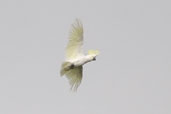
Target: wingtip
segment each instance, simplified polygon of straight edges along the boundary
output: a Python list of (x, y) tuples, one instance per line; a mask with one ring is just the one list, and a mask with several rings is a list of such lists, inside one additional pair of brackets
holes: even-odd
[(77, 17), (72, 25), (73, 27), (78, 26), (83, 27), (83, 25), (81, 19), (78, 18)]

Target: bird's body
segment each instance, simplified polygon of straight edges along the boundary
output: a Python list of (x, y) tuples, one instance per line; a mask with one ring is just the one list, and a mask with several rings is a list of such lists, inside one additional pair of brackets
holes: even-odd
[(68, 62), (70, 62), (76, 67), (83, 65), (94, 60), (95, 60), (93, 56), (89, 55), (85, 55), (87, 56), (83, 56), (71, 61)]
[(88, 55), (84, 55), (82, 48), (83, 42), (83, 27), (80, 21), (79, 20), (75, 20), (77, 21), (72, 25), (72, 29), (69, 40), (68, 44), (66, 48), (66, 60), (62, 63), (61, 70), (60, 72), (61, 76), (66, 75), (66, 76), (69, 80), (71, 87), (71, 89), (77, 90), (77, 89), (80, 84), (82, 79), (82, 75), (83, 65), (94, 60), (96, 60), (96, 56), (100, 53), (96, 50), (90, 50), (88, 51)]

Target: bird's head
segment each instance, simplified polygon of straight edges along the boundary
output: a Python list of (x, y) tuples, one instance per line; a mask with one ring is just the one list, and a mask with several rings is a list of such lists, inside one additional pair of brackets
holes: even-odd
[(95, 61), (96, 60), (96, 56), (99, 55), (99, 51), (97, 50), (90, 50), (89, 49), (88, 54), (91, 58), (91, 60)]

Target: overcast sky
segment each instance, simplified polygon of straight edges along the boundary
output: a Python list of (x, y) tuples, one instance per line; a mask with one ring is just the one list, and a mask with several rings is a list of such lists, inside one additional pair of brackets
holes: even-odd
[[(169, 0), (80, 0), (1, 0), (0, 3), (0, 88), (0, 114), (171, 114), (171, 9)], [(60, 77), (59, 73), (61, 64), (64, 59), (64, 52), (68, 39), (69, 31), (73, 22), (77, 18), (81, 19), (84, 26), (84, 46), (85, 52), (90, 49), (96, 49), (100, 50), (100, 54), (95, 62), (84, 65), (83, 78), (82, 82), (76, 93), (70, 92), (68, 82), (65, 77)]]

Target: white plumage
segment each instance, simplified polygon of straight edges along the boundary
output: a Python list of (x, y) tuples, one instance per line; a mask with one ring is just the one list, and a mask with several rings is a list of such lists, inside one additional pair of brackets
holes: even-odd
[(72, 29), (69, 37), (69, 41), (67, 46), (66, 49), (66, 59), (62, 64), (60, 73), (62, 77), (64, 74), (69, 80), (69, 82), (71, 86), (71, 90), (72, 90), (76, 91), (81, 82), (83, 73), (83, 65), (88, 62), (95, 60), (96, 60), (96, 57), (99, 53), (99, 51), (95, 50), (90, 50), (88, 51), (88, 55), (84, 55), (82, 48), (83, 42), (83, 26), (80, 20), (76, 19), (75, 23), (73, 24), (72, 25)]

